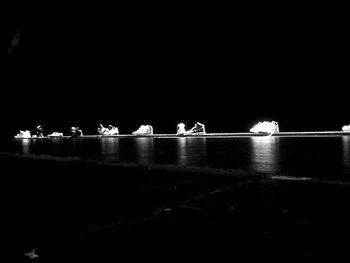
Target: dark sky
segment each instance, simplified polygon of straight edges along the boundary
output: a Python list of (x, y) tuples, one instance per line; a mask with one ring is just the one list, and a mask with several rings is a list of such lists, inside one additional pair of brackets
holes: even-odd
[(99, 122), (118, 125), (122, 133), (129, 133), (142, 124), (153, 124), (156, 133), (173, 133), (177, 122), (186, 122), (188, 128), (198, 121), (206, 123), (208, 132), (237, 132), (246, 131), (258, 120), (277, 120), (282, 130), (338, 130), (343, 125), (350, 123), (348, 96), (345, 92), (349, 89), (349, 29), (342, 15), (323, 8), (256, 6), (239, 7), (225, 6), (148, 6), (115, 7), (111, 6), (69, 7), (51, 5), (37, 10), (33, 6), (8, 9), (1, 38), (1, 61), (3, 68), (1, 91), (2, 133), (13, 133), (20, 129), (33, 129), (39, 122), (50, 130), (68, 131), (70, 125), (78, 125), (89, 133), (94, 133)]

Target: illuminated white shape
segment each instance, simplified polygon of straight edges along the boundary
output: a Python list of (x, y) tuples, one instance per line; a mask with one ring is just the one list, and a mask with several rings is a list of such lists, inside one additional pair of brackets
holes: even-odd
[(111, 125), (109, 125), (109, 128), (102, 134), (105, 135), (117, 135), (119, 134), (119, 130), (118, 127), (115, 127)]
[(71, 133), (72, 133), (71, 135), (72, 137), (83, 136), (83, 132), (82, 131), (79, 127), (73, 127), (75, 126), (71, 127)]
[(25, 130), (25, 131), (20, 130), (20, 134), (19, 132), (16, 136), (15, 134), (15, 138), (31, 138), (31, 134), (29, 130)]
[(29, 252), (24, 254), (24, 255), (29, 257), (30, 259), (34, 259), (39, 257), (39, 255), (35, 253), (36, 248), (33, 249), (33, 250)]
[(106, 128), (101, 124), (99, 125), (97, 130), (100, 135), (104, 135), (108, 130), (108, 128)]
[(350, 125), (346, 125), (342, 127), (342, 130), (345, 132), (350, 132)]
[(50, 134), (49, 133), (48, 137), (63, 137), (63, 133), (58, 132), (54, 132)]
[(184, 135), (186, 132), (185, 128), (185, 124), (183, 123), (179, 123), (177, 126), (177, 134), (175, 135)]
[(198, 135), (202, 135), (206, 134), (205, 127), (205, 125), (201, 123), (197, 122), (194, 127), (189, 130), (185, 132), (185, 135), (195, 134)]
[(153, 133), (153, 127), (150, 125), (141, 125), (138, 130), (133, 132), (132, 134), (135, 135), (152, 135)]
[(269, 122), (270, 121), (262, 121), (264, 122), (260, 122), (253, 126), (250, 130), (250, 132), (255, 133), (268, 133), (271, 135), (279, 132), (279, 127), (277, 122), (273, 121)]

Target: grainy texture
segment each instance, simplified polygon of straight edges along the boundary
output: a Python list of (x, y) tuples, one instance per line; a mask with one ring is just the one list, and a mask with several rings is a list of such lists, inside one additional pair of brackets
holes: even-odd
[(216, 260), (225, 259), (303, 259), (347, 256), (347, 243), (343, 241), (350, 235), (348, 204), (350, 197), (349, 184), (282, 178), (278, 179), (262, 174), (230, 170), (187, 168), (166, 165), (149, 167), (132, 164), (106, 164), (93, 161), (42, 156), (27, 156), (0, 154), (1, 171), (1, 197), (2, 215), (1, 219), (3, 248), (7, 256), (13, 260), (25, 259), (23, 254), (34, 248), (39, 256), (36, 262), (59, 262), (92, 260), (96, 262), (109, 262), (120, 259), (128, 261), (134, 259), (167, 261), (173, 259), (198, 259), (211, 257)]

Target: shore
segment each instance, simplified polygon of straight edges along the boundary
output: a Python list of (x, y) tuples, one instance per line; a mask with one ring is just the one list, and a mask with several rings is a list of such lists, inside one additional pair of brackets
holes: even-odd
[(9, 258), (15, 261), (28, 260), (23, 254), (35, 248), (38, 255), (37, 262), (83, 262), (88, 259), (98, 263), (127, 258), (123, 262), (135, 259), (147, 259), (166, 262), (172, 259), (207, 259), (212, 258), (218, 261), (222, 259), (275, 259), (279, 260), (347, 257), (347, 241), (350, 233), (348, 201), (350, 197), (350, 183), (334, 182), (274, 176), (247, 171), (225, 170), (206, 168), (188, 168), (168, 165), (142, 166), (135, 164), (113, 164), (70, 158), (8, 154), (1, 153), (0, 158), (2, 181), (2, 237), (6, 244), (3, 248)]
[[(289, 132), (277, 132), (273, 133), (265, 132), (260, 132), (256, 133), (252, 132), (221, 133), (196, 133), (184, 135), (168, 134), (128, 134), (106, 135), (86, 135), (75, 137), (75, 139), (80, 138), (132, 138), (138, 137), (144, 138), (180, 138), (184, 137), (191, 138), (227, 138), (250, 137), (260, 137), (264, 136), (285, 137), (299, 137), (322, 136), (350, 136), (350, 131), (305, 131), (299, 132), (291, 131)], [(71, 138), (71, 136), (66, 136), (61, 135), (59, 136), (31, 137), (28, 138), (24, 137), (14, 137), (17, 139), (30, 139), (35, 140), (48, 139)]]

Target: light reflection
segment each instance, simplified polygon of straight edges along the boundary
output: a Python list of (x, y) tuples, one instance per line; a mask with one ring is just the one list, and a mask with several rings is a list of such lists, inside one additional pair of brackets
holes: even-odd
[(278, 149), (279, 142), (279, 138), (275, 137), (267, 136), (258, 136), (256, 137), (251, 137), (252, 148), (251, 161), (251, 166), (253, 170), (265, 173), (272, 173), (274, 174), (280, 172), (279, 161), (279, 147)]
[(60, 156), (63, 151), (62, 142), (63, 139), (61, 138), (50, 138), (50, 140), (48, 140), (48, 142), (50, 146), (50, 150), (51, 150), (53, 155), (58, 156)]
[(153, 138), (141, 137), (137, 138), (135, 138), (136, 150), (136, 154), (137, 162), (140, 164), (144, 165), (153, 164), (154, 162), (154, 143)]
[(20, 140), (19, 141), (19, 142), (22, 148), (21, 151), (22, 149), (22, 153), (26, 154), (30, 154), (30, 151), (31, 141), (32, 143), (31, 139), (22, 139)]
[(120, 152), (119, 145), (119, 138), (105, 137), (107, 138), (101, 138), (101, 150), (102, 156), (104, 161), (113, 162), (118, 162), (120, 161), (120, 157), (119, 150)]
[(82, 148), (82, 151), (84, 147), (83, 142), (84, 141), (80, 138), (70, 138), (71, 145), (71, 149), (69, 150), (70, 154), (74, 156), (77, 155), (79, 156), (79, 152), (80, 152)]
[(348, 136), (342, 136), (343, 148), (343, 163), (345, 170), (347, 170), (350, 174), (350, 137)]
[(206, 139), (207, 138), (198, 138), (184, 137), (180, 137), (176, 139), (177, 141), (177, 161), (178, 165), (185, 166), (199, 166), (206, 165), (207, 158)]

